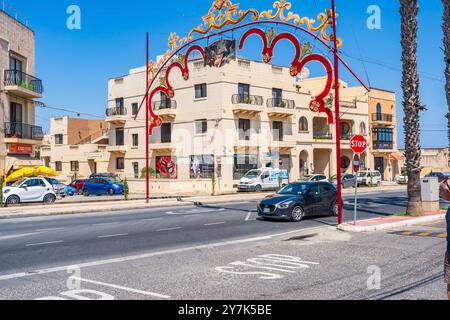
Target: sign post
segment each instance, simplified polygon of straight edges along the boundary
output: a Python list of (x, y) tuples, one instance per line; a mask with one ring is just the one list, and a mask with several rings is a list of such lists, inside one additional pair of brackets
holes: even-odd
[(358, 173), (361, 167), (361, 158), (360, 154), (366, 151), (367, 145), (367, 140), (362, 136), (357, 135), (352, 138), (350, 142), (350, 146), (354, 153), (353, 162), (353, 170), (355, 174), (355, 189), (354, 212), (354, 224), (356, 227), (357, 219), (358, 194)]

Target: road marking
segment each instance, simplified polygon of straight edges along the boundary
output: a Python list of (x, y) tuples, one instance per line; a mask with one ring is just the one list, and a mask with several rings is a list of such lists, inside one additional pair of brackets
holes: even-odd
[(98, 236), (99, 239), (111, 238), (116, 237), (121, 237), (130, 235), (127, 233), (124, 233), (122, 234), (107, 235), (103, 236)]
[(173, 228), (159, 229), (155, 231), (158, 232), (171, 231), (183, 229), (180, 227), (175, 227)]
[(256, 221), (256, 220), (255, 218), (251, 218), (253, 213), (251, 210), (247, 215), (245, 221)]
[[(145, 259), (153, 257), (186, 252), (190, 251), (207, 249), (211, 249), (240, 244), (270, 240), (274, 238), (293, 233), (308, 232), (319, 229), (335, 229), (332, 227), (326, 227), (322, 226), (320, 227), (309, 228), (289, 232), (259, 237), (249, 238), (215, 243), (189, 247), (153, 252), (144, 254), (125, 257), (101, 260), (94, 261), (86, 263), (77, 264), (77, 267), (81, 269), (112, 264), (132, 261)], [(70, 265), (62, 266), (19, 273), (3, 275), (0, 276), (0, 281), (22, 278), (31, 277), (46, 274), (61, 272), (66, 272), (72, 268), (74, 264)]]
[(63, 227), (59, 227), (61, 228), (55, 228), (41, 229), (35, 231), (37, 232), (47, 232), (56, 231), (60, 231), (66, 229)]
[(35, 233), (20, 234), (14, 235), (4, 236), (0, 237), (0, 240), (9, 240), (19, 238), (30, 236), (39, 235), (43, 233), (39, 233), (37, 232)]
[(40, 243), (28, 244), (26, 245), (27, 247), (40, 246), (55, 244), (63, 243), (64, 241), (61, 240), (61, 241), (44, 242)]
[(200, 214), (214, 212), (219, 212), (227, 210), (225, 208), (215, 209), (208, 209), (206, 208), (202, 209), (196, 208), (194, 209), (193, 209), (182, 211), (181, 210), (177, 211), (169, 211), (165, 213), (168, 215), (183, 215)]
[(106, 223), (92, 224), (92, 226), (103, 226), (116, 225), (119, 223), (117, 222), (113, 222), (109, 223)]
[(204, 226), (209, 226), (222, 225), (226, 223), (227, 222), (215, 222), (217, 223), (212, 223), (204, 224)]
[(157, 297), (158, 298), (166, 299), (170, 299), (172, 297), (165, 295), (164, 295), (152, 292), (144, 291), (127, 287), (96, 281), (86, 279), (77, 277), (71, 277), (71, 279), (78, 280), (82, 282), (85, 282), (98, 285), (126, 291), (139, 294)]

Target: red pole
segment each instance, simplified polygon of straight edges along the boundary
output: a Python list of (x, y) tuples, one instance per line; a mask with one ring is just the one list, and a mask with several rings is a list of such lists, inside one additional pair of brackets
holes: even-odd
[(333, 27), (334, 39), (334, 78), (335, 93), (336, 133), (336, 152), (337, 178), (338, 200), (338, 223), (340, 226), (343, 222), (343, 213), (342, 192), (342, 188), (341, 161), (341, 148), (340, 125), (340, 103), (339, 86), (340, 82), (339, 77), (339, 62), (337, 40), (336, 14), (335, 0), (332, 0)]
[(149, 34), (147, 31), (146, 38), (146, 86), (145, 97), (146, 105), (145, 103), (146, 111), (146, 118), (145, 122), (146, 132), (146, 183), (146, 202), (149, 203), (150, 192), (149, 169), (150, 162), (149, 159), (149, 126), (148, 122), (149, 120), (148, 97), (149, 75)]

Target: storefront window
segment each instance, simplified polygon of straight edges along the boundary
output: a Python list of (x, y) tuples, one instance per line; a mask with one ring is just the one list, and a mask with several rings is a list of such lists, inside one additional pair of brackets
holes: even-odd
[(245, 155), (235, 154), (234, 157), (234, 161), (233, 176), (234, 180), (240, 180), (245, 174), (251, 170), (257, 169), (258, 165), (257, 159), (257, 155)]
[(191, 156), (190, 175), (191, 179), (210, 179), (213, 177), (214, 173), (214, 156), (212, 155), (201, 155), (199, 156)]

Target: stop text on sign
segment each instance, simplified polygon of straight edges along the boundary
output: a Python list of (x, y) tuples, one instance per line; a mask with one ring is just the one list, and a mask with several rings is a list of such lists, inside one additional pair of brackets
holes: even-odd
[(363, 136), (357, 135), (352, 138), (350, 142), (350, 146), (353, 152), (357, 154), (359, 153), (363, 153), (366, 150), (367, 146), (367, 141)]

